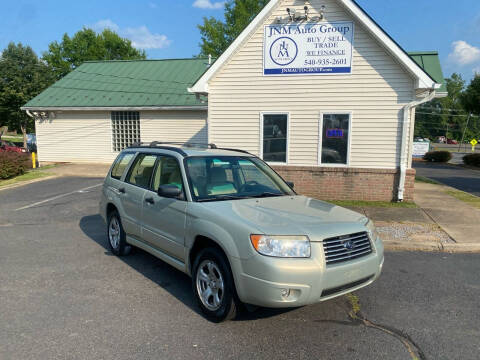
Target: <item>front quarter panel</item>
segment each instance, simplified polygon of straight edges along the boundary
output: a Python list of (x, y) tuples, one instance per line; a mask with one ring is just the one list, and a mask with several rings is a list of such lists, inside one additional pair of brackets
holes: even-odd
[(229, 258), (247, 259), (255, 254), (249, 238), (250, 234), (259, 232), (260, 231), (244, 223), (232, 214), (218, 213), (201, 203), (190, 202), (188, 205), (186, 225), (186, 245), (188, 253), (193, 245), (197, 236), (203, 236), (209, 238), (218, 244), (223, 250)]

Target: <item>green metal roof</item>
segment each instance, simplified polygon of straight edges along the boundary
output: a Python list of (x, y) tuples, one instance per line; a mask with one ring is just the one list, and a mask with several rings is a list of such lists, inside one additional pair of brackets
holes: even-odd
[[(193, 85), (208, 68), (208, 60), (200, 58), (187, 59), (112, 61), (98, 61), (86, 62), (28, 102), (23, 108), (32, 109), (38, 108), (119, 107), (203, 107), (206, 105), (198, 101), (195, 94), (188, 93), (187, 88)], [(443, 85), (437, 92), (447, 92), (445, 82), (437, 52), (408, 52), (412, 59), (438, 83)]]
[(439, 92), (447, 92), (446, 85), (441, 66), (438, 52), (434, 51), (425, 51), (421, 52), (408, 52), (408, 55), (428, 74), (438, 83), (443, 85), (441, 88), (436, 91)]
[(62, 107), (60, 108), (79, 107), (184, 107), (206, 106), (197, 100), (195, 94), (191, 94), (187, 90), (207, 69), (209, 61), (205, 59), (197, 58), (193, 59), (144, 60), (130, 61), (97, 61), (87, 62), (83, 64), (24, 105), (25, 108)]

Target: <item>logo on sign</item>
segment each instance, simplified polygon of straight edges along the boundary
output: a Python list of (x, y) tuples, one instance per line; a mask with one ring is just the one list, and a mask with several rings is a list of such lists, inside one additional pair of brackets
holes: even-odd
[(284, 66), (288, 65), (293, 62), (296, 58), (298, 53), (298, 47), (295, 41), (288, 37), (280, 37), (271, 44), (270, 51), (270, 57), (274, 63), (280, 66)]

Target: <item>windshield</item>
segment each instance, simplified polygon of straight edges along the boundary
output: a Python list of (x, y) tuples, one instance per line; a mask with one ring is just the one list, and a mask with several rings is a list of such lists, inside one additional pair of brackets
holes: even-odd
[(206, 157), (190, 157), (185, 159), (185, 163), (192, 195), (193, 199), (200, 201), (207, 201), (230, 200), (258, 197), (283, 196), (295, 194), (289, 186), (267, 165), (262, 160), (252, 157), (224, 156), (215, 157), (210, 156)]

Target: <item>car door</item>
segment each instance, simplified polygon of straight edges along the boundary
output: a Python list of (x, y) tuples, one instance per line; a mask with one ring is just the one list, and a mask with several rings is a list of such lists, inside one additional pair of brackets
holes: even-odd
[(184, 243), (185, 232), (186, 212), (187, 204), (184, 191), (180, 199), (176, 199), (160, 197), (157, 193), (159, 185), (174, 185), (184, 190), (184, 187), (181, 170), (178, 160), (173, 157), (161, 154), (158, 158), (150, 190), (146, 191), (143, 203), (143, 217), (142, 238), (152, 246), (173, 257), (182, 261), (185, 259), (185, 241)]
[(124, 214), (122, 220), (126, 233), (138, 239), (141, 239), (141, 231), (142, 219), (143, 203), (146, 191), (149, 187), (157, 158), (157, 155), (153, 154), (139, 153), (135, 159), (128, 172), (122, 187), (119, 187), (118, 191)]

